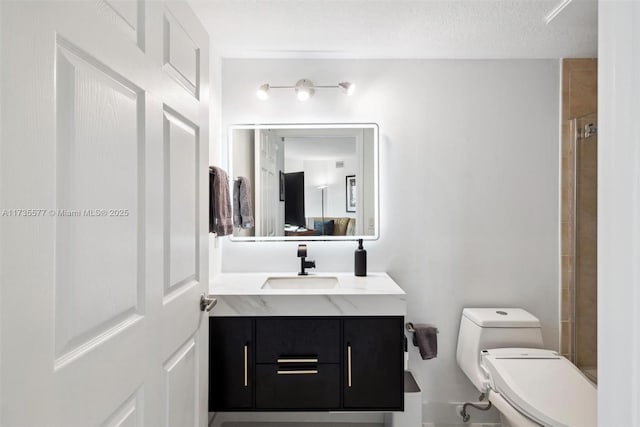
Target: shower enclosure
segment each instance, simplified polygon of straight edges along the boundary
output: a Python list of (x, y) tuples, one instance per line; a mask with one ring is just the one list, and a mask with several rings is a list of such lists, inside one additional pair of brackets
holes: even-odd
[(570, 353), (571, 359), (592, 381), (597, 382), (597, 180), (597, 115), (594, 113), (571, 120), (570, 126), (573, 143), (573, 210), (570, 242), (572, 243), (573, 261), (570, 296), (572, 297), (569, 302), (572, 306), (571, 332), (570, 343), (571, 349)]

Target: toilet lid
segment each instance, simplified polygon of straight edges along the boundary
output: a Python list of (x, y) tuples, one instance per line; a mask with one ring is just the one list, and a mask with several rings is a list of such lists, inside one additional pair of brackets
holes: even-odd
[(492, 388), (499, 393), (516, 408), (530, 418), (544, 426), (559, 427), (589, 427), (597, 425), (597, 399), (596, 388), (570, 361), (553, 351), (536, 349), (497, 349), (482, 351), (482, 363), (489, 373)]

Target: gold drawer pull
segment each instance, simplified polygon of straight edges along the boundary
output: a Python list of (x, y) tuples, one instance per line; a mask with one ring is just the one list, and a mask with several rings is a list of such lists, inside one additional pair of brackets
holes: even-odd
[(248, 385), (248, 345), (245, 345), (244, 348), (244, 386), (247, 387)]
[(277, 363), (318, 363), (318, 358), (279, 358), (278, 360), (277, 358)]
[(318, 374), (318, 370), (278, 370), (277, 373), (279, 375), (313, 375)]
[(348, 387), (351, 388), (352, 386), (352, 352), (351, 345), (348, 345), (347, 349), (348, 351)]

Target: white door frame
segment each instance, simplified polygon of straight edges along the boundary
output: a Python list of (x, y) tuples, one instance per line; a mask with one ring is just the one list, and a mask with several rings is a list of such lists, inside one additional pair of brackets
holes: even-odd
[(605, 427), (640, 425), (640, 119), (640, 2), (599, 0), (598, 127), (599, 138), (598, 151), (598, 425)]

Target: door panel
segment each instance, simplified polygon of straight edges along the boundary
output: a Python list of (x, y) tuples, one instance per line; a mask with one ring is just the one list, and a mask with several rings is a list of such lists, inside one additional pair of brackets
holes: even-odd
[(142, 398), (142, 390), (140, 389), (125, 400), (103, 424), (100, 425), (103, 427), (128, 427), (143, 426), (144, 424), (143, 411), (141, 406)]
[(163, 37), (163, 59), (165, 71), (170, 75), (191, 94), (196, 98), (199, 98), (200, 73), (199, 75), (200, 51), (198, 45), (192, 38), (190, 34), (171, 11), (165, 10), (164, 14)]
[(210, 341), (212, 345), (210, 356), (210, 373), (209, 378), (210, 396), (209, 407), (211, 411), (253, 408), (254, 373), (253, 369), (254, 363), (254, 321), (250, 318), (221, 318), (211, 317), (210, 322)]
[(163, 107), (164, 121), (165, 181), (165, 245), (165, 267), (168, 274), (165, 283), (165, 294), (169, 293), (198, 281), (197, 267), (199, 263), (197, 247), (198, 243), (198, 229), (197, 225), (199, 201), (197, 196), (199, 168), (199, 129), (187, 119), (165, 106)]
[[(189, 8), (181, 2), (99, 0), (95, 1), (0, 1), (2, 45), (0, 209), (42, 209), (43, 215), (0, 217), (0, 271), (2, 275), (0, 381), (3, 392), (0, 425), (104, 426), (129, 425), (207, 425), (207, 319), (199, 310), (199, 299), (208, 281), (207, 249), (206, 199), (208, 132), (208, 37)], [(191, 40), (189, 47), (175, 43), (172, 57), (198, 55), (194, 67), (196, 92), (187, 90), (163, 68), (164, 20), (167, 13)]]
[(371, 408), (395, 410), (403, 410), (404, 333), (403, 333), (403, 317), (379, 317), (359, 318), (353, 317), (344, 319), (344, 344), (345, 348), (344, 389), (344, 409), (363, 409)]
[(144, 51), (144, 36), (145, 2), (142, 0), (98, 0), (98, 9), (103, 18), (116, 27), (129, 39)]
[(191, 338), (164, 365), (165, 379), (165, 399), (164, 404), (166, 412), (165, 427), (182, 426), (191, 426), (196, 425), (197, 406), (198, 404), (197, 396), (198, 390), (197, 386), (198, 378), (197, 347), (195, 339)]
[[(55, 302), (56, 310), (55, 329), (56, 367), (60, 366), (111, 336), (113, 331), (133, 325), (144, 313), (144, 255), (142, 251), (144, 220), (140, 213), (144, 211), (143, 187), (144, 177), (144, 142), (142, 138), (144, 125), (144, 92), (121, 75), (109, 70), (105, 65), (61, 37), (56, 37), (56, 108), (58, 112), (56, 119), (56, 206), (59, 210), (55, 219), (56, 241), (55, 266)], [(117, 221), (99, 220), (112, 213), (120, 215)], [(105, 211), (115, 208), (117, 212)]]

